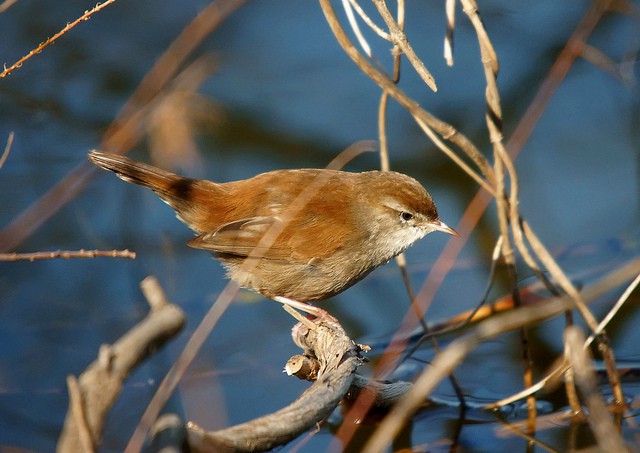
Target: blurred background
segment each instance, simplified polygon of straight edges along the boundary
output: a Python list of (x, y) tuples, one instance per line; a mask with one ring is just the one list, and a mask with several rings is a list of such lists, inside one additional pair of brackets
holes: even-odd
[[(225, 284), (223, 269), (204, 252), (185, 247), (192, 234), (152, 192), (123, 183), (111, 174), (96, 171), (85, 189), (26, 240), (6, 251), (132, 249), (138, 259), (51, 260), (34, 262), (0, 262), (0, 448), (52, 451), (67, 408), (66, 375), (80, 373), (94, 359), (101, 344), (111, 343), (145, 316), (148, 309), (138, 284), (147, 275), (156, 275), (170, 298), (187, 312), (188, 325), (178, 338), (134, 373), (107, 421), (102, 451), (121, 451), (163, 376)], [(281, 168), (323, 167), (344, 148), (361, 139), (376, 139), (379, 90), (339, 48), (316, 2), (274, 0), (248, 3), (233, 13), (202, 45), (147, 113), (133, 157), (191, 176), (226, 182)], [(582, 285), (638, 253), (640, 111), (637, 58), (640, 42), (638, 4), (618, 2), (629, 10), (605, 15), (588, 41), (590, 61), (578, 59), (555, 94), (517, 160), (522, 214), (570, 274)], [(9, 158), (0, 171), (0, 228), (4, 228), (86, 158), (88, 150), (99, 147), (108, 128), (148, 71), (187, 24), (208, 4), (203, 1), (115, 2), (0, 81), (0, 149), (12, 131), (16, 133)], [(309, 386), (281, 373), (285, 361), (297, 351), (288, 332), (294, 321), (274, 303), (244, 290), (224, 315), (167, 407), (209, 430), (239, 423), (283, 407)], [(505, 136), (509, 137), (559, 53), (592, 3), (588, 1), (563, 2), (483, 1), (479, 9), (499, 58)], [(453, 67), (447, 67), (441, 54), (445, 26), (444, 1), (419, 1), (408, 4), (406, 31), (416, 51), (436, 79), (438, 93), (429, 91), (404, 60), (401, 87), (427, 110), (461, 130), (491, 158), (491, 149), (485, 127), (484, 77), (474, 30), (459, 9)], [(442, 219), (454, 228), (478, 187), (426, 139), (409, 115), (391, 101), (387, 118), (391, 167), (419, 179), (435, 198)], [(391, 262), (351, 289), (323, 305), (340, 319), (352, 338), (360, 342), (387, 340), (400, 324), (409, 306), (397, 265)], [(427, 318), (438, 320), (475, 307), (484, 291), (497, 229), (493, 207), (482, 221), (435, 297)], [(9, 65), (95, 4), (77, 0), (55, 3), (20, 0), (0, 15), (0, 61)], [(522, 388), (518, 336), (514, 333), (483, 345), (459, 369), (457, 378), (473, 402), (490, 402)], [(423, 413), (414, 421), (410, 444), (445, 450), (457, 412), (446, 408)], [(636, 303), (630, 303), (610, 333), (618, 359), (634, 363), (640, 352)], [(494, 423), (465, 425), (460, 438), (466, 452), (525, 447), (524, 439), (496, 435)], [(435, 233), (408, 250), (407, 259), (412, 281), (419, 288), (448, 239)], [(532, 334), (539, 376), (562, 349), (562, 321), (545, 323)], [(335, 427), (330, 422), (305, 445), (305, 451), (325, 451)], [(561, 426), (541, 432), (539, 437), (562, 450), (569, 434)], [(370, 153), (350, 163), (346, 170), (359, 171), (379, 168), (378, 155)], [(373, 51), (389, 70), (388, 45), (377, 42)], [(451, 388), (444, 383), (437, 396), (455, 401)], [(629, 381), (623, 389), (633, 399), (637, 383)], [(605, 298), (595, 308), (601, 315), (613, 299)], [(549, 395), (550, 406), (559, 409), (563, 399)], [(526, 283), (531, 276), (525, 269), (519, 277)], [(488, 421), (487, 414), (477, 413), (476, 421)], [(424, 361), (434, 355), (425, 348)]]

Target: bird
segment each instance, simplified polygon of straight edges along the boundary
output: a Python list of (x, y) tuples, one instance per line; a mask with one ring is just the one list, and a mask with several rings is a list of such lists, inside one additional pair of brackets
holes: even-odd
[(441, 220), (432, 197), (418, 181), (404, 174), (391, 171), (350, 172), (326, 169), (289, 169), (269, 171), (247, 179), (222, 183), (184, 177), (118, 154), (92, 150), (88, 155), (89, 160), (99, 167), (113, 172), (124, 181), (150, 189), (175, 210), (177, 218), (195, 232), (195, 237), (186, 244), (191, 247), (208, 251), (226, 267), (227, 276), (239, 285), (282, 303), (312, 313), (309, 303), (323, 300), (341, 293), (433, 231), (438, 231), (458, 236), (457, 232)]

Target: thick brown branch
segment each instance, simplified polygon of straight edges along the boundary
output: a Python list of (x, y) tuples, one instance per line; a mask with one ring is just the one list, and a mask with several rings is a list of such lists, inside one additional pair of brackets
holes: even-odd
[(314, 384), (297, 399), (288, 406), (276, 412), (233, 427), (213, 432), (206, 432), (193, 423), (187, 423), (187, 437), (190, 451), (197, 452), (228, 450), (237, 451), (263, 451), (285, 444), (316, 425), (331, 413), (346, 394), (352, 385), (357, 367), (363, 362), (360, 356), (361, 348), (350, 339), (334, 318), (330, 316), (315, 319), (312, 326), (298, 324), (293, 331), (295, 337), (294, 341), (304, 349), (306, 354), (319, 362), (318, 377)]
[[(185, 320), (183, 313), (178, 307), (167, 302), (158, 302), (165, 298), (156, 295), (163, 293), (155, 279), (149, 277), (143, 281), (146, 294), (154, 294), (150, 314), (114, 344), (102, 346), (98, 358), (82, 374), (78, 380), (80, 402), (78, 402), (78, 392), (72, 392), (76, 396), (71, 403), (57, 447), (57, 452), (69, 452), (86, 451), (86, 432), (88, 428), (93, 448), (99, 443), (105, 418), (109, 410), (119, 396), (124, 381), (134, 368), (180, 330), (184, 324)], [(71, 379), (72, 388), (76, 388)]]

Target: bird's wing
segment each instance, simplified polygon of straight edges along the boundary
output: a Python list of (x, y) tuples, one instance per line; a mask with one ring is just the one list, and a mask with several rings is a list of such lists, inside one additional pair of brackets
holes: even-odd
[[(189, 241), (188, 245), (195, 248), (202, 249), (224, 254), (228, 254), (245, 257), (251, 254), (269, 259), (289, 259), (292, 251), (287, 241), (274, 241), (284, 226), (276, 216), (259, 216), (238, 220), (224, 224), (211, 233), (200, 235)], [(273, 227), (273, 240), (262, 242), (263, 236)]]

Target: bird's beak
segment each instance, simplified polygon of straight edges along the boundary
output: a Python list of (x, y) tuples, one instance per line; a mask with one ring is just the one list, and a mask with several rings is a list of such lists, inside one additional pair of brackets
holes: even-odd
[(443, 222), (439, 220), (437, 222), (431, 223), (431, 227), (435, 230), (450, 234), (454, 236), (460, 236), (459, 233), (452, 228), (447, 225)]

